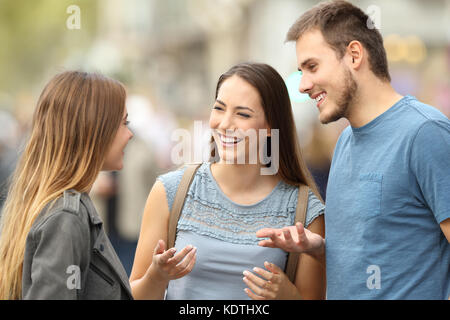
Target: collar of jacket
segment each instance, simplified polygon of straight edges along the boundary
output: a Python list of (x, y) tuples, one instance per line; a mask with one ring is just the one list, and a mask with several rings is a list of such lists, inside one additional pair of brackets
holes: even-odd
[(103, 223), (99, 216), (90, 198), (87, 193), (81, 193), (75, 190), (72, 189), (64, 191), (64, 208), (67, 210), (72, 211), (77, 214), (79, 210), (80, 200), (86, 206), (91, 223), (95, 225)]

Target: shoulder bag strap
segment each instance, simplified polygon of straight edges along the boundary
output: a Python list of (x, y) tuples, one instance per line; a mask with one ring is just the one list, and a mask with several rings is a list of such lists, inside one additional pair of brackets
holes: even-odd
[(180, 214), (182, 209), (184, 205), (185, 199), (187, 193), (196, 171), (201, 165), (201, 163), (197, 164), (188, 164), (183, 175), (180, 183), (178, 187), (172, 207), (170, 214), (169, 220), (168, 231), (168, 238), (167, 249), (173, 247), (175, 243), (176, 234), (176, 230)]
[[(296, 216), (294, 221), (294, 225), (300, 221), (305, 226), (306, 213), (307, 209), (309, 188), (308, 186), (302, 184), (299, 188), (298, 194), (298, 198), (296, 210)], [(300, 254), (298, 253), (288, 253), (288, 257), (287, 259), (285, 272), (288, 277), (293, 284), (296, 276), (297, 266)]]

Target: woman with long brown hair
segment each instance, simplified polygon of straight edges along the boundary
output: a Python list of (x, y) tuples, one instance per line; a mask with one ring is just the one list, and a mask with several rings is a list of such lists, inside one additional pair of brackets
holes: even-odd
[(123, 151), (132, 134), (127, 126), (126, 97), (125, 87), (117, 81), (98, 74), (74, 71), (65, 71), (53, 77), (43, 90), (34, 113), (30, 137), (13, 176), (1, 219), (0, 252), (0, 299), (132, 299), (126, 273), (105, 233), (102, 223), (88, 195), (93, 183), (101, 170), (118, 170), (122, 169)]
[[(302, 255), (298, 260), (294, 282), (290, 281), (284, 270), (288, 254), (280, 249), (259, 247), (256, 231), (264, 227), (289, 226), (293, 224), (296, 213), (299, 185), (307, 185), (311, 191), (306, 195), (307, 207), (305, 228), (324, 236), (324, 207), (314, 182), (302, 158), (297, 138), (288, 92), (281, 76), (271, 67), (265, 64), (243, 63), (233, 67), (219, 78), (209, 122), (217, 152), (216, 159), (202, 164), (196, 171), (186, 196), (177, 227), (175, 248), (167, 248), (169, 218), (179, 184), (186, 169), (182, 168), (160, 176), (150, 192), (144, 212), (140, 235), (130, 280), (134, 297), (138, 299), (163, 299), (165, 293), (167, 299), (325, 299), (325, 262), (316, 260), (312, 256)], [(251, 143), (251, 132), (255, 132), (270, 150), (265, 157), (251, 157), (262, 154), (263, 143)]]

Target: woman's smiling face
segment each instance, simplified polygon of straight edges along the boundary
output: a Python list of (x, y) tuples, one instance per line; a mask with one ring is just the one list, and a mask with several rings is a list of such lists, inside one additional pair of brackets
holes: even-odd
[(211, 113), (209, 122), (212, 133), (217, 146), (221, 161), (225, 161), (228, 163), (242, 163), (237, 161), (239, 159), (245, 159), (245, 163), (248, 163), (249, 155), (257, 157), (253, 158), (258, 160), (259, 156), (257, 143), (251, 143), (253, 139), (248, 139), (255, 134), (255, 138), (259, 140), (260, 129), (264, 129), (269, 130), (262, 104), (260, 95), (256, 88), (237, 75), (233, 75), (222, 83), (220, 87)]

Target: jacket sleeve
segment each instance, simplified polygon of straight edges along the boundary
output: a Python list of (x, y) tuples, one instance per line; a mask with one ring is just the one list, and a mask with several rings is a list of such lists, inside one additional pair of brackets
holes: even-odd
[(53, 214), (44, 220), (28, 237), (25, 252), (23, 272), (22, 291), (22, 295), (23, 299), (77, 299), (82, 289), (82, 275), (86, 270), (90, 252), (89, 251), (90, 235), (88, 226), (83, 224), (79, 216), (69, 212), (61, 211)]

